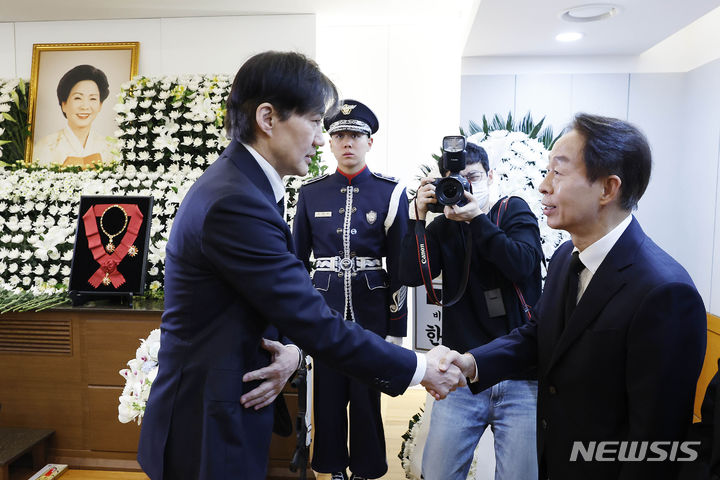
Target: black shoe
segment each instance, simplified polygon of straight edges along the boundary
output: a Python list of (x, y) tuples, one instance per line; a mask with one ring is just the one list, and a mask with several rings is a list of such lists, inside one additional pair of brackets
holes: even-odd
[(348, 480), (347, 476), (345, 472), (337, 472), (331, 474), (331, 480)]
[(365, 477), (360, 476), (353, 474), (351, 474), (350, 480), (369, 480)]

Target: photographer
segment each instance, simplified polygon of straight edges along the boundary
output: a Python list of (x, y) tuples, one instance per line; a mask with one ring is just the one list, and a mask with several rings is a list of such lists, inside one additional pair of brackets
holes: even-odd
[[(542, 254), (537, 220), (524, 200), (515, 196), (491, 205), (489, 197), (489, 186), (492, 180), (487, 154), (482, 147), (467, 143), (465, 167), (459, 173), (472, 185), (472, 194), (465, 192), (466, 205), (445, 206), (443, 213), (428, 224), (425, 237), (430, 271), (435, 277), (441, 273), (444, 299), (450, 299), (461, 289), (465, 266), (465, 239), (469, 229), (472, 239), (468, 281), (463, 295), (457, 303), (443, 309), (442, 345), (462, 352), (506, 334), (528, 320), (515, 287), (521, 292), (528, 304), (533, 305), (540, 295), (541, 287), (540, 265)], [(439, 480), (466, 479), (476, 446), (486, 427), (491, 425), (494, 433), (496, 464), (496, 479), (524, 479), (537, 478), (535, 419), (537, 388), (534, 371), (519, 378), (502, 382), (474, 396), (467, 387), (459, 388), (444, 400), (433, 405), (427, 442), (424, 449), (422, 470), (425, 480)], [(406, 285), (423, 285), (418, 258), (418, 247), (414, 233), (416, 220), (410, 220), (409, 231), (402, 242), (401, 278)], [(417, 211), (417, 221), (424, 221), (430, 206), (437, 203), (433, 178), (424, 178), (410, 211), (411, 215)], [(441, 158), (438, 163), (444, 178), (450, 174)]]

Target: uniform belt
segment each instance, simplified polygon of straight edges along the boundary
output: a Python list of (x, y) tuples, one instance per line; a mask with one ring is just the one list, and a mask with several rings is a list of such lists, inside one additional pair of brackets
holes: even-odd
[(327, 271), (342, 272), (355, 271), (378, 270), (382, 270), (382, 261), (380, 258), (368, 257), (348, 257), (342, 258), (338, 256), (333, 257), (320, 257), (316, 259), (316, 271)]

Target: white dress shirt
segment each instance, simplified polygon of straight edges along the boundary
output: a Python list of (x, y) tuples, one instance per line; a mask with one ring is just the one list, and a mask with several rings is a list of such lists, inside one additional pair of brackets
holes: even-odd
[[(632, 215), (628, 215), (625, 219), (618, 224), (614, 229), (579, 253), (579, 257), (585, 268), (581, 271), (579, 276), (578, 293), (576, 303), (579, 301), (586, 289), (595, 273), (617, 241), (631, 223)], [(579, 251), (576, 246), (572, 252)]]

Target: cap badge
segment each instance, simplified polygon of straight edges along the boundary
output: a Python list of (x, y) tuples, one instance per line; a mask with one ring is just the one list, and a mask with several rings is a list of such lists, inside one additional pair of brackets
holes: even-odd
[(342, 111), (343, 115), (349, 115), (351, 112), (357, 105), (343, 104), (341, 108), (341, 113)]
[(366, 215), (366, 219), (369, 224), (374, 224), (377, 219), (377, 212), (370, 210), (372, 211), (367, 212)]

